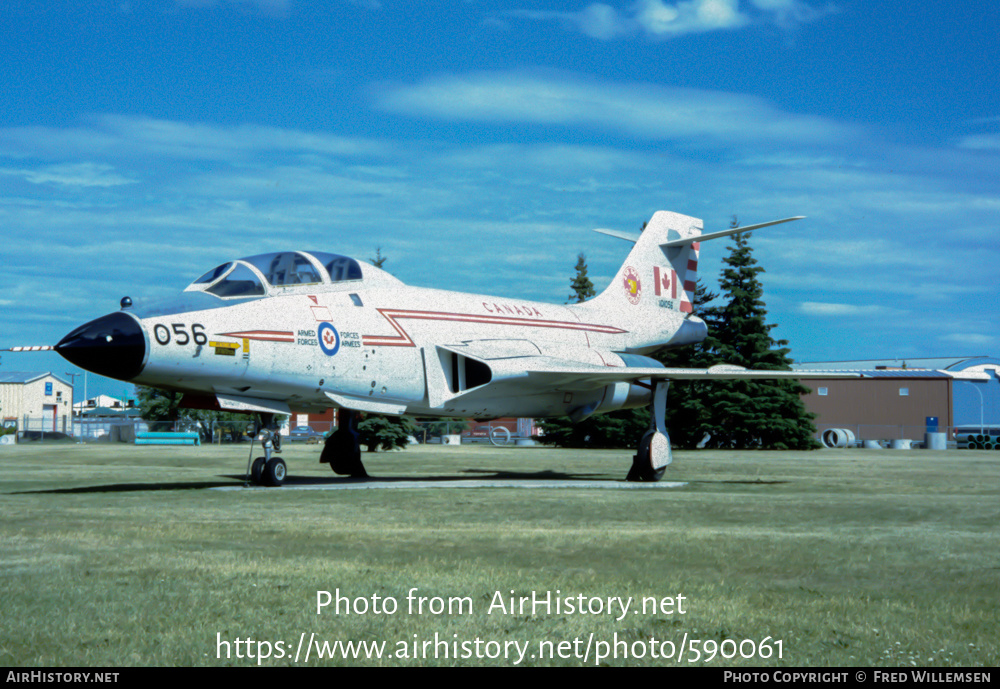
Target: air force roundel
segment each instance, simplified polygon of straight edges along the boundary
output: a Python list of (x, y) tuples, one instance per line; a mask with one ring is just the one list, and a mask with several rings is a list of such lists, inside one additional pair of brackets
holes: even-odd
[(639, 304), (641, 295), (641, 284), (638, 273), (631, 266), (627, 266), (625, 270), (623, 284), (628, 301), (634, 305)]
[(340, 345), (340, 336), (336, 329), (328, 322), (322, 322), (318, 329), (318, 337), (320, 346), (322, 350), (326, 355), (331, 356), (335, 355), (339, 349)]

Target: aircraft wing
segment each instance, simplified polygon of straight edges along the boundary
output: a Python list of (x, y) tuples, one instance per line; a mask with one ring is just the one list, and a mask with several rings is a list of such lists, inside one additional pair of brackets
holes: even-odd
[(520, 361), (524, 365), (519, 376), (515, 367), (497, 365), (501, 362), (490, 362), (496, 380), (521, 377), (526, 378), (531, 386), (546, 387), (563, 390), (584, 390), (619, 382), (634, 382), (646, 379), (657, 380), (739, 380), (860, 378), (863, 374), (847, 371), (797, 371), (753, 370), (737, 366), (719, 365), (705, 369), (638, 367), (619, 367), (572, 364), (542, 357), (534, 357), (537, 361)]
[[(542, 352), (534, 343), (524, 340), (479, 340), (437, 347), (439, 355), (445, 352), (477, 361), (480, 372), (475, 383), (456, 391), (450, 383), (451, 390), (430, 398), (435, 407), (444, 397), (509, 395), (514, 396), (552, 391), (581, 392), (619, 383), (659, 380), (703, 380), (820, 379), (861, 377), (860, 373), (848, 371), (793, 371), (753, 370), (731, 365), (718, 365), (705, 369), (661, 367), (653, 359), (583, 348), (577, 350), (565, 349), (555, 352)], [(441, 390), (446, 387), (443, 381), (434, 386), (429, 380), (429, 391)], [(488, 375), (482, 372), (487, 367)]]

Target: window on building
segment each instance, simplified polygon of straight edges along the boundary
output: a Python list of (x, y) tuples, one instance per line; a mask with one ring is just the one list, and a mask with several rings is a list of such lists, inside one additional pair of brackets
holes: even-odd
[(899, 395), (902, 396), (907, 396), (909, 395), (909, 391), (908, 387), (901, 387), (899, 390)]
[(828, 394), (828, 388), (826, 387), (819, 387), (817, 391), (819, 396), (827, 396)]

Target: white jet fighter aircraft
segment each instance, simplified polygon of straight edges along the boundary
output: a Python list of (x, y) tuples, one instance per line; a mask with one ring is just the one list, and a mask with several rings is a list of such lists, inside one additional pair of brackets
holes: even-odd
[[(338, 473), (364, 477), (355, 423), (358, 412), (486, 419), (508, 416), (541, 418), (568, 415), (577, 421), (597, 413), (652, 404), (652, 425), (640, 440), (628, 480), (659, 481), (672, 457), (664, 418), (669, 381), (678, 379), (803, 378), (806, 373), (755, 371), (724, 365), (705, 370), (668, 368), (646, 355), (661, 349), (699, 342), (707, 335), (706, 323), (691, 314), (700, 242), (797, 219), (793, 218), (706, 234), (699, 219), (671, 212), (655, 212), (641, 236), (600, 229), (635, 245), (610, 285), (597, 297), (581, 304), (558, 305), (408, 286), (381, 269), (345, 256), (313, 251), (290, 251), (258, 255), (227, 262), (205, 273), (171, 301), (145, 305), (124, 297), (121, 310), (91, 321), (67, 334), (54, 348), (67, 360), (96, 374), (185, 394), (182, 406), (262, 414), (268, 426), (276, 415), (338, 407), (339, 430), (329, 438), (320, 459)], [(266, 456), (255, 461), (250, 472), (253, 482), (280, 486), (286, 475), (286, 464), (271, 451), (281, 438), (264, 431)]]

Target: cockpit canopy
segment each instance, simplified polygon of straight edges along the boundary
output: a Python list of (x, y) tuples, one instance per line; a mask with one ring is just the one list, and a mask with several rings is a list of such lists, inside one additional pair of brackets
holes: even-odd
[(302, 285), (319, 285), (361, 280), (363, 276), (360, 264), (353, 258), (335, 254), (320, 252), (287, 251), (255, 255), (225, 263), (209, 271), (193, 282), (185, 291), (201, 291), (223, 298), (246, 298), (266, 295), (272, 288)]

